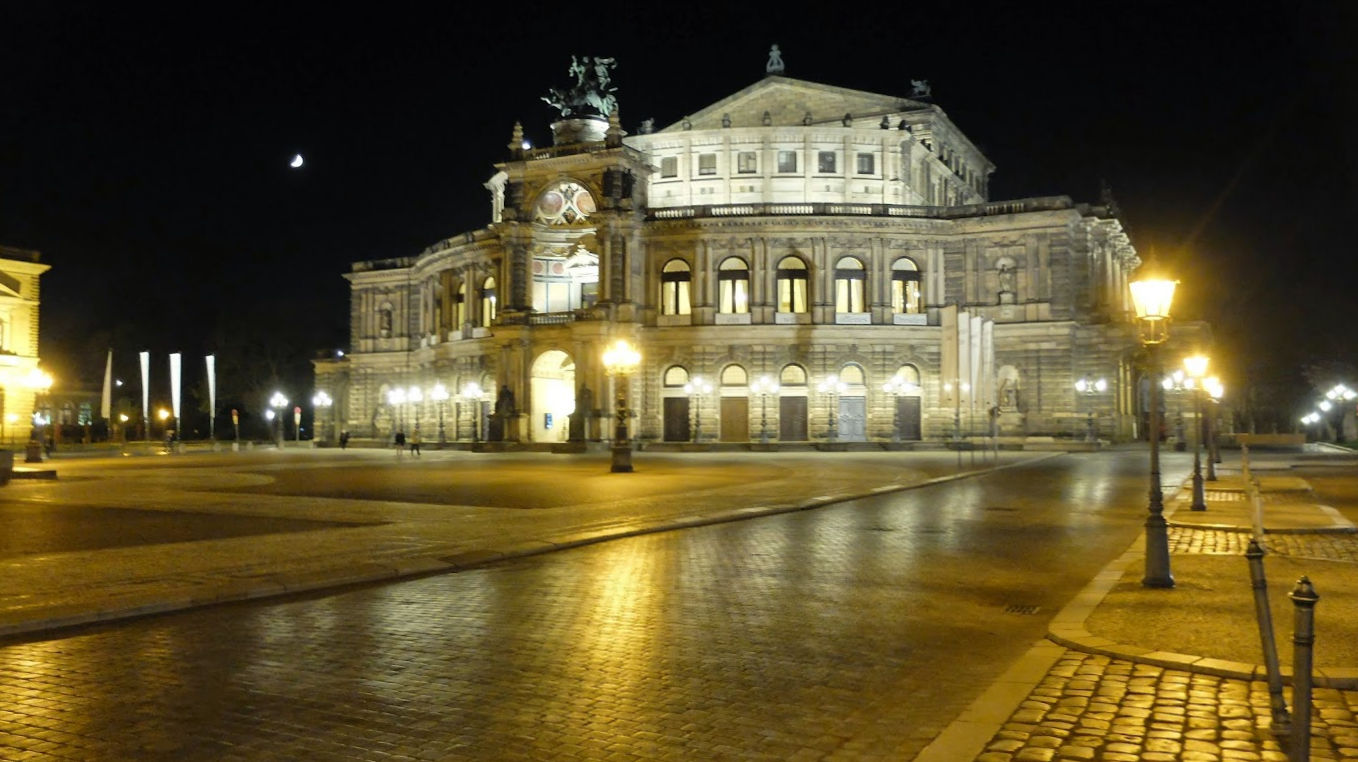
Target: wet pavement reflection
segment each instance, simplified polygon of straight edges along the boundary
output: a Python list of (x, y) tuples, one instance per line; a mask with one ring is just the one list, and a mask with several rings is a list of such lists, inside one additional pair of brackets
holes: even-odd
[(306, 598), (233, 605), (0, 644), (0, 755), (7, 759), (830, 760), (909, 759), (965, 707), (1004, 666), (1044, 634), (1047, 618), (1136, 536), (1144, 510), (1144, 466), (1108, 454), (1043, 461), (960, 482), (868, 498), (811, 511), (621, 540), (461, 573)]

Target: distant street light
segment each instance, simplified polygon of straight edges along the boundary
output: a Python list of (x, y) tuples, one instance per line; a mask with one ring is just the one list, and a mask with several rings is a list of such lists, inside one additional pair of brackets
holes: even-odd
[(1160, 421), (1159, 401), (1160, 383), (1159, 347), (1168, 338), (1170, 308), (1177, 281), (1148, 279), (1135, 281), (1129, 284), (1140, 332), (1140, 340), (1148, 350), (1149, 403), (1150, 479), (1148, 517), (1145, 523), (1146, 548), (1145, 553), (1145, 573), (1141, 584), (1146, 587), (1169, 588), (1175, 586), (1170, 566), (1167, 525), (1163, 512), (1163, 500), (1160, 477), (1159, 449)]
[(404, 405), (406, 398), (406, 393), (405, 389), (399, 387), (388, 390), (388, 400), (389, 404), (392, 408), (393, 423), (396, 427), (397, 431), (404, 432)]
[(436, 383), (430, 393), (431, 400), (435, 402), (437, 406), (438, 418), (438, 441), (440, 446), (444, 445), (446, 441), (444, 423), (444, 410), (445, 404), (450, 396), (446, 387), (441, 383)]
[(710, 383), (695, 375), (683, 388), (694, 406), (693, 417), (692, 441), (696, 443), (700, 442), (700, 431), (702, 418), (701, 413), (701, 403), (704, 396), (712, 393), (713, 389)]
[(625, 339), (619, 339), (603, 352), (602, 360), (606, 375), (614, 379), (616, 401), (615, 406), (615, 431), (612, 444), (612, 457), (610, 471), (614, 473), (628, 473), (633, 471), (631, 460), (631, 447), (627, 419), (632, 413), (627, 406), (627, 396), (630, 377), (639, 370), (641, 359), (639, 352)]
[(1201, 389), (1209, 363), (1209, 357), (1198, 354), (1184, 358), (1185, 369), (1192, 383), (1187, 385), (1193, 396), (1194, 422), (1193, 429), (1193, 449), (1194, 463), (1192, 479), (1192, 498), (1191, 511), (1206, 511), (1202, 470), (1201, 468), (1200, 447), (1202, 436), (1202, 418)]
[(420, 427), (420, 404), (423, 400), (423, 394), (421, 388), (417, 386), (411, 386), (407, 391), (406, 397), (413, 411), (414, 421), (414, 430), (418, 431)]
[(1204, 383), (1204, 388), (1208, 396), (1208, 404), (1210, 411), (1207, 416), (1207, 471), (1206, 480), (1211, 481), (1217, 481), (1217, 476), (1215, 467), (1219, 459), (1216, 425), (1220, 401), (1224, 395), (1224, 388), (1219, 378), (1214, 376), (1206, 379)]
[(759, 397), (761, 402), (761, 431), (760, 438), (761, 444), (767, 444), (769, 440), (767, 421), (767, 405), (769, 398), (778, 395), (780, 387), (770, 376), (762, 376), (751, 383), (750, 390)]
[(470, 403), (472, 412), (472, 423), (473, 443), (480, 442), (480, 429), (481, 405), (484, 393), (478, 383), (469, 381), (462, 389), (461, 398)]
[(831, 444), (837, 441), (837, 428), (839, 415), (838, 402), (839, 396), (848, 389), (845, 384), (841, 382), (837, 376), (832, 374), (824, 379), (817, 385), (817, 390), (827, 399), (828, 436), (828, 440)]
[(1086, 442), (1098, 442), (1095, 423), (1095, 416), (1093, 406), (1093, 397), (1103, 393), (1107, 390), (1107, 383), (1105, 378), (1090, 379), (1086, 376), (1076, 381), (1074, 386), (1078, 394), (1089, 399), (1085, 406), (1087, 410), (1087, 421)]
[(320, 441), (324, 440), (325, 434), (324, 423), (324, 419), (329, 416), (329, 410), (333, 404), (333, 400), (327, 392), (323, 390), (318, 390), (313, 397), (312, 400), (314, 411), (314, 421), (316, 429), (316, 440)]
[(289, 400), (280, 392), (276, 391), (270, 398), (269, 403), (272, 412), (276, 411), (274, 417), (277, 422), (277, 427), (276, 440), (279, 448), (281, 449), (283, 445), (283, 410), (289, 405)]

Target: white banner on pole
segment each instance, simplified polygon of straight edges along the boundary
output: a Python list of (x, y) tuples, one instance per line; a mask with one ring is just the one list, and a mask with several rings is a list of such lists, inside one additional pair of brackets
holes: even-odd
[(142, 404), (144, 432), (145, 436), (149, 439), (150, 433), (149, 408), (149, 352), (144, 351), (139, 353), (142, 387)]
[(215, 371), (215, 355), (205, 355), (210, 409), (209, 414), (210, 434), (210, 438), (215, 440), (215, 400), (216, 394)]
[(172, 399), (172, 411), (176, 422), (176, 426), (182, 428), (180, 420), (181, 376), (181, 353), (172, 353), (169, 355)]
[(103, 419), (107, 420), (111, 420), (112, 372), (112, 350), (110, 349), (107, 355), (106, 367), (103, 387), (101, 399), (101, 407), (100, 414)]

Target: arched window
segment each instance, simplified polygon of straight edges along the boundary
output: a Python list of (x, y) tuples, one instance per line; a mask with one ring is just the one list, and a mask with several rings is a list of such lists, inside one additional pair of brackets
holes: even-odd
[(749, 312), (749, 270), (747, 264), (739, 257), (729, 257), (721, 262), (718, 271), (718, 282), (719, 288), (718, 311), (722, 313), (735, 314), (744, 314)]
[(667, 262), (662, 269), (661, 278), (661, 315), (690, 315), (691, 270), (688, 263), (680, 259), (674, 259)]
[(903, 364), (897, 371), (889, 383), (894, 382), (900, 396), (920, 396), (921, 392), (919, 369), (915, 366), (910, 364)]
[(799, 365), (794, 364), (790, 364), (783, 367), (779, 375), (780, 385), (786, 387), (804, 387), (807, 382), (807, 374), (805, 368)]
[(490, 327), (495, 319), (497, 312), (497, 300), (496, 281), (494, 277), (487, 277), (483, 282), (481, 290), (481, 322), (483, 327)]
[(804, 313), (808, 311), (808, 285), (809, 279), (806, 265), (799, 257), (789, 256), (783, 258), (778, 264), (776, 272), (778, 299), (778, 311), (786, 313)]
[(720, 384), (724, 387), (742, 387), (748, 385), (748, 376), (746, 371), (742, 366), (733, 364), (727, 366), (721, 371), (720, 378)]
[(865, 298), (866, 294), (866, 274), (862, 261), (852, 257), (842, 257), (837, 262), (835, 268), (835, 312), (840, 313), (859, 313), (866, 312)]
[(664, 373), (662, 383), (664, 387), (681, 387), (688, 383), (689, 379), (689, 374), (685, 367), (675, 365), (666, 369)]
[(895, 261), (892, 266), (892, 277), (891, 296), (893, 314), (915, 314), (924, 312), (921, 283), (921, 275), (915, 262), (908, 258), (902, 258)]
[(839, 375), (839, 379), (841, 383), (847, 386), (863, 386), (865, 383), (865, 375), (862, 367), (854, 363), (850, 363), (843, 366)]

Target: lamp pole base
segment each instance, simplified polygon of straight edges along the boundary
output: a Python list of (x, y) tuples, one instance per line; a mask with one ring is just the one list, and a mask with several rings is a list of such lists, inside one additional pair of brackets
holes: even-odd
[(612, 448), (612, 458), (610, 470), (613, 473), (629, 473), (633, 472), (633, 467), (631, 458), (632, 454), (631, 444), (625, 443), (623, 444), (615, 444)]

